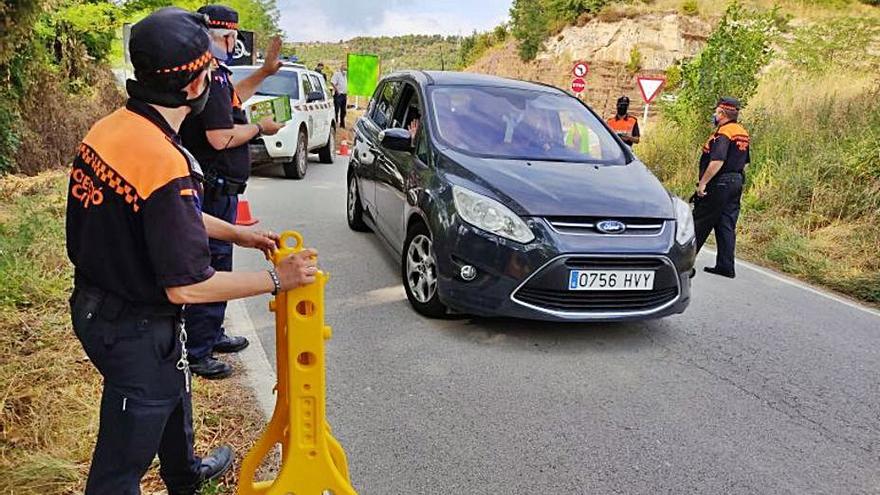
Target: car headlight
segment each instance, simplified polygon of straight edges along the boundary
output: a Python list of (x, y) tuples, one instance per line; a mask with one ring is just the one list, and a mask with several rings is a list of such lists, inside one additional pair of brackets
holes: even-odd
[(694, 222), (692, 212), (689, 205), (684, 201), (677, 197), (673, 198), (676, 222), (676, 242), (681, 245), (685, 245), (693, 239), (695, 234)]
[(459, 186), (453, 186), (454, 203), (458, 214), (466, 222), (478, 228), (508, 239), (522, 243), (531, 242), (535, 237), (533, 233), (521, 218), (497, 201)]

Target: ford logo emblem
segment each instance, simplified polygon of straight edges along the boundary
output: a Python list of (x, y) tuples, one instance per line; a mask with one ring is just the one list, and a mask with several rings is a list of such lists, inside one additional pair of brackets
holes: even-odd
[(607, 234), (618, 234), (623, 233), (626, 229), (626, 225), (620, 221), (612, 220), (605, 220), (597, 223), (596, 228), (599, 232)]

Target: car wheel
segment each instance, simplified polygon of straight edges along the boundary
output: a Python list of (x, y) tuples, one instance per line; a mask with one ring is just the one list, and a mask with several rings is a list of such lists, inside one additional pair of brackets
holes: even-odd
[(349, 227), (353, 230), (359, 232), (368, 232), (370, 229), (363, 219), (364, 213), (363, 207), (359, 193), (356, 176), (350, 172), (348, 181), (347, 204), (347, 218)]
[(446, 316), (447, 308), (439, 299), (437, 287), (438, 281), (438, 270), (436, 258), (434, 254), (432, 237), (426, 226), (420, 223), (414, 225), (409, 231), (404, 245), (402, 261), (402, 273), (403, 283), (409, 302), (418, 313), (431, 318), (440, 318)]
[(298, 137), (296, 152), (289, 162), (285, 162), (283, 166), (285, 175), (287, 178), (291, 178), (299, 180), (305, 177), (308, 165), (307, 135), (305, 131), (301, 130)]
[(318, 151), (321, 163), (330, 164), (334, 162), (336, 155), (336, 138), (335, 136), (336, 132), (335, 127), (331, 127), (330, 133), (328, 137), (327, 145)]

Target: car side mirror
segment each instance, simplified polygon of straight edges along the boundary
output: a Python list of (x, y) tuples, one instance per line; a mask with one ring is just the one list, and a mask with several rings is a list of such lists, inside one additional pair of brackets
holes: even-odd
[(406, 152), (412, 152), (414, 148), (412, 144), (412, 137), (410, 133), (407, 129), (399, 128), (392, 128), (381, 131), (379, 135), (380, 141), (382, 146), (390, 150)]
[(306, 99), (306, 103), (309, 103), (323, 100), (324, 96), (323, 92), (317, 91), (313, 91), (308, 93)]

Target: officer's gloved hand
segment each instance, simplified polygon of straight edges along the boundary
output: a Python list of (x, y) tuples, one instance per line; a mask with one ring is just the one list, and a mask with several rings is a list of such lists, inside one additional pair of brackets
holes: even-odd
[(317, 251), (313, 249), (304, 249), (285, 258), (277, 265), (276, 270), (280, 281), (281, 289), (286, 291), (298, 287), (314, 283), (317, 272)]

